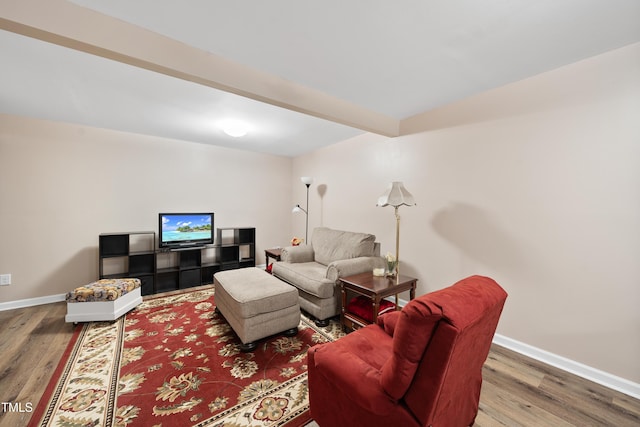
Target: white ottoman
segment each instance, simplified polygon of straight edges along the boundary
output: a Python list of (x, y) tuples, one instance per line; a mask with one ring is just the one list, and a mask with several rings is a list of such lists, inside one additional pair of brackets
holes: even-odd
[(300, 310), (298, 302), (298, 292), (296, 288), (255, 267), (218, 272), (214, 276), (215, 293), (214, 300), (218, 311), (223, 315), (240, 339), (242, 351), (251, 351), (255, 349), (257, 340), (280, 333), (290, 336), (296, 335), (300, 319)]

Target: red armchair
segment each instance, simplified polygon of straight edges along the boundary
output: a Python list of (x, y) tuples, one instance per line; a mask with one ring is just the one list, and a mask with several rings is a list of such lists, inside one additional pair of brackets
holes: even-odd
[(321, 426), (365, 426), (369, 427), (410, 426), (460, 427), (472, 425), (477, 414), (482, 380), (482, 367), (488, 355), (490, 347), (507, 294), (494, 280), (485, 277), (472, 276), (444, 289), (421, 296), (411, 301), (402, 309), (379, 317), (377, 323), (358, 330), (334, 342), (312, 347), (308, 353), (308, 374), (311, 417)]

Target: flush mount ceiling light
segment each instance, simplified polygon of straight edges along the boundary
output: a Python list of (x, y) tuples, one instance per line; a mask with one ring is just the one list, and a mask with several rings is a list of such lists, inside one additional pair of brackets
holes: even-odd
[(226, 120), (220, 123), (220, 128), (228, 135), (236, 138), (245, 136), (248, 132), (248, 128), (249, 128), (247, 124), (241, 121), (237, 120)]

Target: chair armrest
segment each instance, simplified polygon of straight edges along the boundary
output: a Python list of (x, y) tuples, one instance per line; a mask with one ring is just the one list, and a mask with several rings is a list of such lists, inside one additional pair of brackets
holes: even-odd
[(308, 361), (314, 364), (313, 369), (310, 369), (310, 375), (317, 375), (323, 377), (330, 384), (341, 391), (343, 395), (349, 396), (352, 404), (359, 406), (368, 412), (380, 415), (385, 415), (391, 412), (398, 403), (386, 394), (380, 383), (380, 371), (369, 365), (360, 358), (349, 352), (332, 349), (328, 346), (318, 345), (309, 349)]
[(290, 246), (282, 248), (281, 257), (281, 261), (286, 262), (293, 263), (314, 262), (314, 252), (312, 246), (308, 245), (301, 245), (299, 246)]
[(336, 282), (341, 277), (345, 277), (365, 272), (370, 272), (375, 268), (379, 268), (384, 267), (385, 263), (384, 258), (380, 257), (358, 257), (349, 259), (334, 261), (329, 264), (327, 269), (326, 278)]
[(393, 336), (395, 331), (395, 328), (400, 317), (401, 311), (392, 311), (377, 317), (377, 323), (388, 335)]

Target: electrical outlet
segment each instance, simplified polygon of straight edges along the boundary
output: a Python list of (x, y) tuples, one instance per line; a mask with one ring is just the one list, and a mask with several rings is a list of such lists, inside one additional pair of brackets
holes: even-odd
[(0, 286), (6, 286), (11, 284), (11, 274), (4, 274), (0, 275)]

